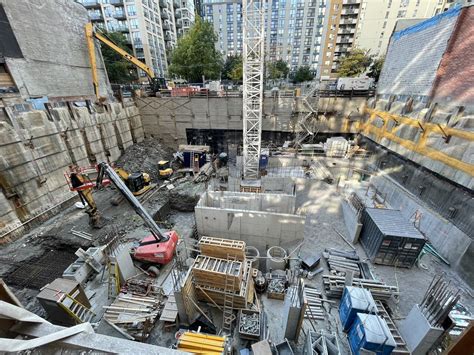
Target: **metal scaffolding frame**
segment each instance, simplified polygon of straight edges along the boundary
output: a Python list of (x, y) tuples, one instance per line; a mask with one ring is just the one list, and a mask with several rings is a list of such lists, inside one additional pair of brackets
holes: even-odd
[(258, 179), (259, 175), (259, 166), (261, 143), (263, 92), (264, 52), (265, 39), (264, 32), (265, 19), (264, 14), (264, 1), (242, 0), (243, 14), (243, 149), (243, 169), (244, 179)]

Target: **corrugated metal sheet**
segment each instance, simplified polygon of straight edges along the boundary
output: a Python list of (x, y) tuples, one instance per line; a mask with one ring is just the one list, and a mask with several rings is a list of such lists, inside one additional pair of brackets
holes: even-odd
[(366, 212), (377, 226), (382, 233), (387, 236), (392, 236), (424, 239), (423, 235), (407, 220), (403, 216), (401, 212), (397, 210), (388, 209), (366, 208)]

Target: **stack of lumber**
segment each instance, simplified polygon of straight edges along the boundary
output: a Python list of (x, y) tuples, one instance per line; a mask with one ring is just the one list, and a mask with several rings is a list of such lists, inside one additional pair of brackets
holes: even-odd
[(323, 252), (323, 256), (326, 260), (331, 273), (338, 276), (344, 276), (347, 272), (352, 272), (355, 277), (361, 277), (361, 271), (359, 265), (359, 257), (355, 251), (341, 251), (331, 248)]
[(305, 286), (304, 291), (305, 297), (307, 301), (307, 306), (305, 312), (305, 318), (315, 320), (325, 320), (324, 313), (324, 309), (322, 305), (323, 299), (321, 293), (315, 289)]
[(105, 320), (115, 329), (121, 333), (126, 337), (130, 339), (141, 340), (147, 339), (152, 328), (160, 312), (163, 305), (161, 301), (155, 297), (150, 297), (120, 293), (115, 300), (110, 306), (102, 306), (106, 309), (104, 316)]
[[(233, 298), (233, 309), (245, 309), (249, 303), (253, 302), (254, 292), (254, 285), (252, 277), (252, 261), (247, 260), (242, 263), (244, 266), (244, 270), (242, 278), (242, 282), (240, 282), (240, 290), (235, 291)], [(224, 289), (225, 284), (219, 285), (219, 287), (212, 287), (201, 284), (194, 279), (194, 287), (197, 299), (200, 301), (212, 304), (216, 304), (221, 306), (224, 305), (224, 298), (225, 294)]]
[(218, 238), (203, 236), (199, 241), (198, 245), (202, 255), (218, 258), (224, 259), (228, 259), (230, 257), (235, 257), (239, 261), (243, 261), (245, 258), (245, 251), (246, 243), (243, 241)]
[(208, 334), (191, 332), (186, 332), (179, 337), (177, 344), (177, 349), (189, 353), (200, 354), (217, 355), (224, 354), (226, 338), (214, 335), (210, 335)]
[[(353, 278), (351, 287), (352, 286), (364, 288), (370, 290), (374, 299), (379, 300), (386, 300), (393, 296), (399, 296), (399, 291), (398, 287), (386, 285), (379, 281), (373, 280), (363, 279), (357, 278)], [(323, 283), (325, 292), (328, 297), (339, 298), (341, 297), (345, 286), (345, 277), (330, 275), (323, 275)]]
[(241, 262), (215, 258), (202, 255), (198, 255), (196, 258), (192, 268), (193, 277), (196, 284), (213, 288), (224, 288), (226, 283), (226, 279), (230, 280), (231, 288), (235, 291), (240, 291), (244, 269), (244, 264)]

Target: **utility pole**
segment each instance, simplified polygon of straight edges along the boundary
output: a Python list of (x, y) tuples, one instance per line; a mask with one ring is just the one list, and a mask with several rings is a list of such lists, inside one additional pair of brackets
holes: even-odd
[(249, 0), (242, 0), (243, 12), (243, 174), (245, 180), (255, 180), (259, 178), (259, 167), (261, 143), (263, 96), (264, 51), (265, 41), (264, 31), (265, 21), (264, 0), (259, 1)]

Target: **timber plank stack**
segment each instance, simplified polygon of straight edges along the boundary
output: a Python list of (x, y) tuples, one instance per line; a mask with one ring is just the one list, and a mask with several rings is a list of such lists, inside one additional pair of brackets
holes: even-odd
[(216, 258), (208, 256), (198, 255), (196, 258), (192, 268), (193, 276), (196, 283), (202, 286), (206, 286), (216, 288), (222, 288), (226, 283), (226, 278), (234, 278), (233, 283), (233, 291), (240, 291), (244, 269), (244, 265), (242, 262)]
[(199, 241), (198, 245), (200, 249), (201, 254), (207, 256), (224, 259), (228, 259), (228, 257), (235, 257), (239, 261), (243, 261), (245, 258), (245, 251), (246, 243), (243, 241), (218, 238), (203, 236)]
[[(353, 278), (351, 287), (352, 286), (364, 288), (370, 290), (374, 299), (379, 300), (387, 300), (393, 296), (399, 296), (399, 291), (398, 287), (386, 285), (379, 281), (373, 280), (363, 279), (357, 278)], [(323, 283), (325, 292), (328, 297), (339, 298), (341, 297), (345, 286), (345, 277), (336, 276), (332, 275), (323, 275)]]
[(106, 310), (104, 316), (105, 319), (114, 326), (117, 330), (125, 333), (137, 340), (145, 340), (149, 335), (153, 325), (156, 321), (162, 310), (163, 304), (157, 297), (151, 297), (129, 294), (120, 293), (110, 306), (103, 306)]

